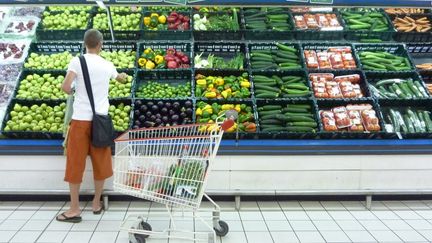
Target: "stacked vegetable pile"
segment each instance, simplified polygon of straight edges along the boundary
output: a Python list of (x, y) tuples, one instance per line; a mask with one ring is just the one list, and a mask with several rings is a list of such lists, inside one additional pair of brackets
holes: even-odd
[(282, 105), (264, 105), (258, 107), (258, 112), (260, 124), (260, 128), (262, 132), (316, 132), (318, 125), (315, 119), (312, 106), (308, 104), (288, 104), (284, 106)]
[(67, 10), (67, 11), (59, 13), (53, 14), (49, 12), (44, 12), (44, 16), (42, 20), (42, 25), (44, 29), (49, 30), (67, 30), (82, 29), (86, 29), (88, 24), (88, 19), (91, 15), (89, 13), (82, 11), (78, 13), (72, 13)]
[(248, 73), (244, 73), (240, 76), (236, 76), (232, 75), (228, 76), (205, 76), (201, 74), (197, 74), (195, 77), (196, 83), (195, 97), (204, 97), (210, 99), (218, 98), (222, 99), (239, 98), (250, 98), (251, 94), (250, 89), (251, 85), (248, 79)]
[(58, 105), (52, 106), (45, 103), (38, 105), (36, 104), (29, 106), (17, 103), (16, 103), (10, 112), (9, 117), (11, 119), (6, 122), (6, 125), (3, 130), (7, 132), (12, 131), (19, 131), (42, 132), (61, 133), (63, 130), (63, 120), (65, 115), (64, 110), (67, 104), (63, 103)]
[(299, 50), (294, 46), (290, 46), (280, 43), (276, 43), (277, 49), (271, 50), (268, 48), (260, 50), (255, 50), (253, 48), (250, 52), (251, 59), (250, 61), (252, 69), (267, 70), (271, 69), (280, 70), (285, 70), (302, 69), (302, 63), (299, 54)]
[(189, 81), (184, 84), (178, 84), (178, 85), (166, 83), (155, 81), (150, 81), (138, 87), (135, 97), (140, 98), (154, 98), (152, 99), (159, 98), (186, 98), (191, 97), (191, 85)]
[(229, 128), (226, 132), (234, 132), (238, 130), (240, 132), (256, 132), (256, 127), (255, 120), (252, 107), (246, 104), (223, 104), (215, 103), (209, 104), (205, 102), (201, 101), (197, 103), (196, 114), (196, 123), (207, 123), (207, 127), (203, 125), (203, 129), (211, 130), (215, 129), (216, 124), (215, 123), (217, 118), (222, 115), (229, 110), (236, 110), (238, 113), (238, 118), (235, 123), (233, 127)]
[(194, 30), (199, 31), (237, 31), (240, 29), (238, 15), (236, 10), (233, 10), (232, 14), (228, 13), (220, 14), (204, 14), (206, 15), (195, 14), (193, 15), (194, 25)]
[[(140, 25), (141, 15), (140, 13), (113, 13), (112, 16), (113, 26), (114, 30), (125, 31), (136, 31), (140, 29)], [(97, 13), (93, 19), (93, 28), (101, 30), (109, 30), (107, 15), (106, 13)]]
[(340, 106), (327, 110), (320, 110), (320, 115), (323, 125), (325, 131), (329, 131), (334, 132), (339, 131), (362, 132), (376, 132), (381, 130), (376, 112), (370, 104), (356, 104), (354, 105)]
[(370, 88), (373, 92), (378, 98), (384, 98), (389, 99), (393, 98), (398, 99), (409, 99), (428, 98), (429, 94), (426, 90), (418, 80), (414, 80), (410, 78), (405, 79), (387, 79), (381, 80), (373, 84), (370, 84)]
[(389, 30), (391, 26), (384, 14), (380, 12), (359, 12), (343, 11), (342, 14), (343, 18), (344, 18), (347, 29), (352, 30), (371, 31), (380, 32)]
[(190, 68), (190, 60), (189, 55), (179, 50), (173, 48), (169, 48), (166, 50), (147, 48), (138, 60), (138, 67), (145, 69), (173, 69), (186, 68)]
[(383, 50), (384, 51), (360, 51), (359, 54), (360, 61), (362, 65), (364, 70), (379, 71), (402, 71), (411, 70), (412, 66), (408, 58), (394, 54), (388, 52)]
[(134, 109), (134, 120), (133, 127), (134, 129), (164, 126), (172, 126), (191, 123), (192, 121), (193, 109), (193, 105), (191, 101), (186, 101), (181, 103), (178, 101), (170, 102), (172, 101), (157, 101), (159, 102), (137, 100), (136, 99)]
[(356, 69), (356, 64), (352, 52), (351, 47), (347, 46), (348, 47), (331, 47), (324, 50), (317, 50), (317, 51), (309, 49), (304, 50), (304, 55), (307, 67), (313, 69)]
[(144, 25), (144, 29), (149, 30), (189, 30), (190, 28), (190, 20), (189, 16), (184, 15), (180, 13), (173, 11), (168, 16), (162, 13), (161, 14), (157, 13), (150, 13), (149, 15), (144, 17), (143, 21)]
[(31, 74), (27, 75), (25, 79), (20, 81), (19, 88), (16, 95), (16, 98), (23, 99), (45, 99), (43, 100), (50, 99), (66, 99), (67, 94), (60, 89), (64, 79), (64, 75), (53, 75), (49, 73), (42, 74), (44, 75), (35, 74), (31, 75)]
[(249, 9), (244, 11), (245, 26), (247, 30), (248, 29), (262, 31), (266, 30), (283, 31), (287, 31), (292, 29), (290, 22), (290, 18), (288, 13), (280, 12), (284, 10), (272, 9), (270, 8), (267, 12), (263, 11), (258, 13), (255, 9)]
[(117, 131), (121, 132), (126, 130), (129, 128), (130, 120), (130, 115), (131, 107), (130, 105), (126, 105), (123, 103), (121, 103), (117, 105), (111, 105), (109, 108), (109, 114), (112, 119), (114, 130)]
[(402, 32), (420, 32), (422, 33), (430, 31), (432, 28), (431, 23), (429, 18), (425, 16), (416, 17), (412, 16), (404, 16), (403, 18), (401, 17), (395, 17), (393, 21), (394, 26), (395, 26), (397, 31)]
[(86, 12), (91, 11), (93, 7), (91, 6), (82, 6), (79, 5), (75, 6), (48, 6), (48, 10), (52, 12), (67, 12), (65, 11), (72, 12), (80, 12), (84, 11)]
[(125, 83), (120, 83), (116, 80), (115, 79), (111, 79), (109, 85), (109, 98), (124, 98), (131, 97), (131, 92), (133, 77), (130, 75), (129, 74)]
[(106, 51), (102, 50), (100, 54), (103, 58), (113, 63), (116, 68), (123, 69), (131, 69), (135, 67), (136, 53), (136, 51), (130, 50), (120, 50)]
[(273, 76), (258, 75), (254, 75), (253, 77), (255, 93), (255, 97), (259, 99), (264, 98), (264, 99), (283, 98), (289, 98), (310, 97), (311, 93), (308, 86), (307, 87), (307, 82), (303, 76), (288, 75), (284, 76), (272, 75)]
[(59, 53), (49, 54), (45, 54), (31, 53), (26, 62), (24, 65), (25, 68), (34, 69), (49, 69), (66, 70), (69, 63), (73, 57), (73, 56), (70, 52), (66, 51), (65, 52)]
[(386, 125), (391, 125), (392, 128), (390, 132), (416, 133), (432, 132), (432, 127), (431, 112), (425, 109), (421, 109), (414, 107), (408, 107), (406, 108), (391, 108), (384, 111), (384, 118)]
[(312, 73), (308, 75), (310, 80), (311, 80), (314, 92), (315, 97), (320, 98), (360, 98), (364, 97), (364, 95), (359, 83), (360, 83), (361, 79), (359, 74), (346, 75), (340, 76), (335, 76), (331, 73)]

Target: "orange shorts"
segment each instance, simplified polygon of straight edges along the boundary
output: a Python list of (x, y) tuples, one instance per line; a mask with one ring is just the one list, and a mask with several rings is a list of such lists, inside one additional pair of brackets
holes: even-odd
[(66, 170), (64, 180), (70, 183), (78, 184), (82, 182), (83, 175), (85, 170), (87, 156), (90, 155), (93, 168), (93, 175), (95, 180), (103, 180), (113, 176), (111, 147), (101, 148), (94, 147), (91, 143), (91, 121), (84, 121), (72, 120), (69, 129), (68, 135), (66, 157), (67, 155)]

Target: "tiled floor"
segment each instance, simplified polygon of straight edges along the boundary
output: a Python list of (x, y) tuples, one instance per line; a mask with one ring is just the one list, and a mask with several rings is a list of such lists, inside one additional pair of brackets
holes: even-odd
[[(234, 202), (219, 202), (222, 209), (221, 219), (225, 220), (229, 225), (230, 231), (226, 237), (216, 239), (218, 243), (266, 243), (313, 242), (432, 242), (432, 201), (374, 201), (372, 210), (365, 210), (363, 202), (355, 201), (280, 201), (276, 202), (262, 201), (243, 202), (241, 211), (235, 211)], [(101, 243), (128, 242), (128, 233), (119, 231), (122, 221), (131, 215), (149, 213), (150, 217), (148, 221), (152, 226), (154, 230), (162, 230), (167, 228), (170, 222), (161, 206), (144, 201), (110, 202), (110, 209), (101, 215), (93, 215), (85, 201), (81, 205), (84, 210), (82, 214), (83, 222), (78, 224), (62, 223), (56, 221), (54, 217), (68, 207), (66, 202), (6, 202), (0, 202), (0, 242), (30, 242)], [(198, 221), (194, 222), (190, 219), (191, 213), (187, 212), (175, 212), (174, 217), (178, 228), (186, 230), (206, 231), (205, 225)], [(160, 243), (169, 241), (150, 237), (146, 242), (151, 243)], [(205, 217), (205, 221), (210, 223), (210, 214), (206, 212), (198, 212)], [(204, 202), (201, 207), (205, 211), (211, 208), (209, 202)], [(183, 243), (192, 241), (170, 240), (171, 243)]]

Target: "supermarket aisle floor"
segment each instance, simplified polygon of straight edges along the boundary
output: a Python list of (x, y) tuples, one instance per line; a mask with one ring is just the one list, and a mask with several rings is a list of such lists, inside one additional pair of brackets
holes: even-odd
[[(234, 202), (220, 202), (223, 211), (221, 218), (229, 223), (230, 233), (217, 241), (224, 243), (278, 243), (301, 242), (432, 242), (432, 201), (388, 201), (374, 202), (372, 211), (365, 210), (363, 202), (355, 201), (287, 201), (271, 202), (242, 202), (242, 208), (239, 212), (234, 210)], [(109, 243), (113, 242), (128, 243), (127, 233), (119, 232), (120, 222), (131, 214), (149, 211), (152, 218), (150, 222), (154, 229), (164, 229), (169, 223), (165, 216), (161, 214), (161, 206), (147, 202), (137, 201), (127, 202), (110, 202), (110, 210), (98, 216), (91, 213), (87, 203), (83, 203), (83, 222), (78, 224), (60, 223), (55, 221), (54, 217), (68, 206), (63, 202), (0, 202), (0, 242), (26, 242)], [(193, 227), (193, 222), (189, 220), (182, 220), (179, 225)], [(148, 243), (158, 243), (167, 241), (147, 239)], [(170, 243), (184, 243), (188, 241), (169, 240)], [(196, 223), (197, 230), (202, 229), (202, 224)], [(202, 203), (203, 208), (209, 208), (209, 203)], [(186, 212), (184, 216), (190, 215)]]

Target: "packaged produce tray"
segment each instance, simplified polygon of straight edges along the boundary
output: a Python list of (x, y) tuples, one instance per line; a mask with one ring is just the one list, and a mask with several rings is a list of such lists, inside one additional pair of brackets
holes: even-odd
[[(261, 15), (260, 10), (249, 14), (257, 16), (255, 15), (263, 16), (268, 19), (260, 22), (266, 22), (266, 28), (259, 28), (251, 26), (248, 26), (252, 21), (247, 18), (248, 15), (246, 11), (242, 11), (243, 20), (242, 24), (244, 33), (244, 39), (247, 40), (290, 40), (294, 39), (294, 24), (292, 21), (292, 17), (289, 11), (287, 9), (284, 11), (280, 11), (268, 12), (263, 15)], [(271, 18), (267, 15), (285, 15), (289, 18), (283, 22), (289, 26), (289, 29), (278, 29), (277, 24), (273, 25), (269, 23)]]
[(19, 38), (26, 37), (30, 37), (34, 36), (38, 25), (40, 20), (38, 18), (34, 17), (9, 17), (4, 20), (2, 25), (0, 29), (0, 33), (5, 36), (9, 36)]
[[(193, 29), (193, 35), (194, 39), (199, 41), (222, 40), (241, 40), (243, 36), (243, 32), (240, 28), (241, 24), (241, 17), (240, 13), (237, 13), (237, 23), (235, 24), (238, 28), (237, 30), (233, 29), (227, 30), (229, 29), (223, 30), (202, 30), (195, 28), (197, 20), (195, 18), (197, 13), (193, 15), (192, 25)], [(226, 12), (213, 12), (211, 13), (199, 13), (200, 17), (207, 16), (207, 21), (211, 21), (212, 16), (230, 15), (234, 17), (232, 13)]]
[[(174, 48), (176, 52), (180, 52), (188, 57), (189, 62), (188, 67), (183, 67), (177, 63), (177, 65), (176, 63), (177, 68), (169, 68), (168, 65), (168, 61), (166, 67), (157, 68), (157, 62), (155, 66), (156, 67), (150, 68), (150, 70), (157, 69), (166, 69), (179, 70), (183, 69), (190, 70), (190, 68), (193, 64), (193, 51), (190, 42), (168, 42), (164, 41), (166, 42), (145, 42), (139, 43), (138, 48), (137, 57), (138, 61), (143, 54), (144, 54), (145, 50), (149, 48), (154, 52), (154, 51), (158, 51), (167, 52), (168, 49), (173, 48)], [(167, 53), (165, 53), (164, 58), (165, 61)], [(144, 69), (149, 69), (147, 68), (141, 68)], [(138, 67), (140, 67), (139, 64)], [(183, 65), (183, 60), (182, 63)]]
[[(339, 43), (335, 44), (326, 42), (328, 43), (302, 43), (302, 56), (305, 62), (306, 68), (311, 69), (315, 72), (317, 70), (324, 70), (328, 69), (333, 70), (353, 70), (359, 68), (359, 63), (356, 57), (355, 53), (355, 49), (352, 44), (348, 43)], [(333, 53), (332, 56), (328, 54)], [(313, 56), (312, 53), (316, 53)]]
[(190, 99), (193, 97), (194, 85), (194, 81), (192, 76), (192, 72), (189, 70), (151, 70), (153, 71), (147, 70), (138, 70), (136, 78), (136, 82), (134, 92), (134, 99), (151, 99), (151, 97), (142, 97), (137, 95), (138, 92), (140, 92), (142, 86), (151, 82), (157, 82), (164, 85), (168, 85), (172, 87), (177, 87), (181, 85), (183, 86), (189, 83), (190, 87), (189, 91), (191, 96), (179, 97), (167, 97), (161, 98), (163, 97), (153, 98), (156, 100), (167, 100), (176, 99), (181, 100), (186, 99)]
[(91, 28), (91, 20), (92, 18), (90, 13), (88, 13), (89, 15), (87, 22), (86, 27), (82, 29), (61, 29), (57, 30), (51, 29), (45, 29), (43, 25), (44, 18), (40, 21), (37, 27), (36, 34), (37, 40), (39, 41), (56, 40), (54, 41), (73, 40), (79, 41), (83, 40), (84, 34), (87, 29)]
[[(165, 26), (165, 29), (161, 29), (153, 30), (148, 29), (145, 24), (145, 18), (141, 23), (140, 30), (141, 28), (141, 39), (146, 40), (190, 40), (192, 36), (192, 30), (193, 26), (190, 11), (179, 11), (174, 14), (170, 11), (150, 11), (146, 10), (143, 15), (143, 18), (150, 17), (152, 13), (156, 13), (160, 15), (165, 15), (165, 23), (161, 25)], [(181, 27), (177, 27), (175, 28), (170, 26), (175, 26), (175, 22), (180, 18), (179, 15), (187, 17), (188, 21), (183, 21), (184, 17), (181, 18)], [(188, 27), (185, 30), (185, 26)], [(184, 24), (186, 22), (189, 24)]]
[[(292, 13), (294, 24), (295, 30), (295, 38), (298, 40), (342, 40), (344, 32), (343, 31), (344, 28), (342, 23), (341, 18), (337, 12), (328, 13), (324, 12), (312, 12), (308, 13)], [(304, 29), (300, 28), (296, 20), (299, 16), (304, 16), (304, 14), (335, 14), (337, 20), (339, 24), (338, 30), (334, 30), (331, 28), (320, 28), (322, 27)]]
[(7, 64), (15, 64), (22, 63), (26, 58), (29, 52), (30, 45), (31, 41), (31, 39), (22, 39), (18, 40), (10, 38), (7, 38), (0, 40), (0, 65)]
[[(320, 125), (318, 120), (318, 116), (316, 103), (312, 100), (256, 100), (257, 113), (259, 122), (259, 137), (267, 139), (315, 139), (319, 138)], [(306, 113), (307, 115), (302, 116), (298, 112), (302, 112), (302, 107), (304, 104), (312, 108)], [(279, 110), (268, 111), (267, 107), (271, 107), (272, 106), (279, 106), (283, 108)], [(282, 129), (278, 127), (281, 126), (286, 127)], [(296, 107), (289, 107), (292, 106), (300, 106), (300, 108)]]
[[(27, 100), (34, 100), (47, 102), (52, 101), (65, 101), (67, 97), (67, 96), (61, 88), (55, 87), (59, 89), (59, 93), (63, 95), (63, 97), (56, 96), (58, 97), (55, 99), (50, 98), (52, 97), (40, 97), (39, 95), (35, 96), (34, 96), (36, 91), (36, 86), (40, 84), (40, 83), (33, 84), (29, 81), (32, 85), (28, 92), (33, 96), (25, 98), (21, 97), (17, 97), (18, 93), (21, 88), (23, 84), (23, 80), (26, 80), (27, 76), (36, 74), (40, 76), (41, 77), (45, 74), (50, 74), (52, 78), (53, 77), (57, 79), (58, 76), (62, 76), (65, 77), (66, 73), (65, 71), (55, 70), (24, 70), (21, 74), (18, 81), (19, 81), (16, 87), (13, 98), (19, 102)], [(46, 79), (43, 84), (40, 85), (40, 87), (37, 87), (42, 93), (48, 93), (42, 91), (43, 88), (46, 84)], [(46, 87), (47, 90), (51, 90), (51, 87)], [(62, 84), (62, 81), (61, 83), (59, 82), (58, 84)]]
[[(195, 42), (194, 45), (194, 65), (195, 69), (224, 69), (245, 70), (247, 69), (246, 50), (246, 45), (243, 43), (233, 43), (225, 42), (223, 43), (219, 42), (215, 43)], [(202, 67), (198, 65), (196, 57), (200, 55), (200, 60), (206, 59), (209, 63), (211, 58), (208, 58), (210, 54), (217, 58), (223, 58), (224, 64), (228, 67), (220, 68), (218, 67), (222, 64), (219, 63), (217, 67)], [(229, 62), (234, 59), (238, 60), (235, 62)], [(240, 57), (241, 56), (243, 57), (242, 63)]]
[[(390, 15), (391, 20), (392, 20), (395, 27), (396, 31), (394, 35), (394, 39), (399, 42), (419, 42), (419, 43), (432, 41), (432, 30), (430, 26), (432, 25), (432, 16), (429, 14), (412, 14), (410, 15)], [(405, 26), (412, 26), (413, 30), (406, 32), (405, 30)], [(410, 24), (409, 25), (410, 21), (414, 21), (415, 25)], [(425, 24), (418, 25), (418, 21)], [(415, 30), (418, 28), (415, 26), (419, 26), (419, 31)]]

